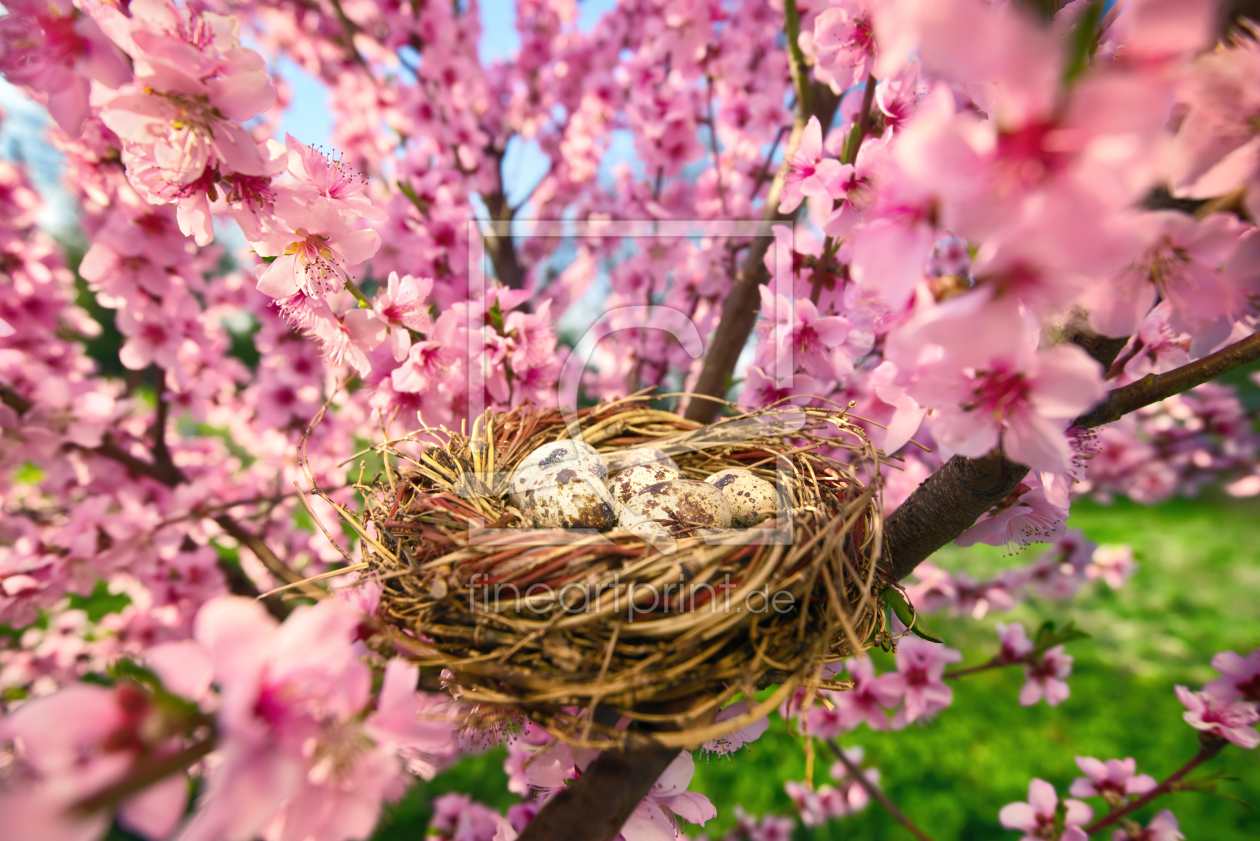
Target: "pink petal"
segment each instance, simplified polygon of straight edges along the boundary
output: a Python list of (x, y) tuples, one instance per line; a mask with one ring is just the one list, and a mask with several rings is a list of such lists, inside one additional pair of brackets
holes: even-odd
[(329, 243), (330, 247), (343, 258), (346, 264), (352, 266), (363, 262), (372, 257), (380, 247), (380, 236), (376, 231), (368, 229), (351, 232), (337, 238)]
[(240, 125), (225, 121), (220, 121), (214, 125), (215, 130), (213, 142), (214, 148), (219, 157), (232, 171), (246, 175), (267, 176), (267, 166), (256, 142)]
[(183, 817), (189, 796), (189, 781), (183, 773), (177, 773), (161, 780), (123, 803), (118, 814), (118, 822), (129, 831), (155, 841), (167, 837)]
[(1032, 806), (1024, 802), (1018, 802), (1005, 805), (999, 812), (999, 821), (1004, 828), (1032, 832), (1037, 828), (1037, 820), (1036, 813)]
[(213, 679), (213, 666), (206, 652), (199, 643), (190, 640), (161, 643), (147, 650), (144, 656), (145, 664), (156, 673), (165, 689), (175, 695), (192, 700), (198, 700), (205, 696)]

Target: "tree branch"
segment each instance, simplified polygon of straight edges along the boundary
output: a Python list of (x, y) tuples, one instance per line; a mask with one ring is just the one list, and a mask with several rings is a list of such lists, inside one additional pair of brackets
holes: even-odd
[[(115, 461), (135, 475), (149, 477), (169, 487), (176, 487), (188, 480), (173, 462), (167, 449), (163, 431), (166, 419), (166, 405), (159, 390), (157, 417), (154, 424), (155, 436), (154, 455), (160, 459), (165, 452), (165, 464), (151, 463), (130, 454), (106, 435), (102, 444), (94, 448), (79, 448)], [(246, 530), (225, 513), (211, 518), (239, 542), (252, 550), (272, 573), (292, 584), (301, 579), (270, 550), (261, 539)], [(239, 570), (221, 560), (219, 566), (232, 593), (253, 598), (260, 596), (257, 587)], [(25, 414), (34, 404), (5, 384), (0, 383), (0, 401), (21, 414)], [(282, 603), (273, 597), (263, 600), (270, 613), (282, 619), (286, 612)]]
[(871, 783), (862, 772), (859, 766), (848, 758), (834, 740), (828, 739), (826, 743), (834, 755), (845, 767), (848, 772), (861, 787), (888, 812), (890, 816), (904, 827), (920, 841), (934, 841), (931, 837), (904, 814), (879, 787)]
[(213, 735), (189, 745), (177, 752), (154, 760), (136, 764), (123, 779), (74, 804), (71, 810), (84, 814), (115, 806), (164, 778), (187, 768), (207, 755), (214, 749), (216, 742)]
[(1210, 355), (1163, 374), (1152, 374), (1136, 382), (1111, 391), (1106, 400), (1073, 423), (1081, 428), (1092, 428), (1112, 422), (1131, 412), (1188, 390), (1246, 364), (1260, 359), (1260, 332)]
[[(525, 272), (519, 261), (511, 234), (501, 236), (494, 232), (485, 237), (487, 252), (495, 269), (496, 276), (506, 286), (513, 289), (523, 289), (525, 282)], [(494, 153), (494, 158), (499, 176), (499, 186), (495, 191), (485, 194), (483, 198), (494, 222), (501, 223), (510, 223), (514, 217), (515, 211), (508, 202), (504, 190), (502, 176), (503, 153)]]
[(1118, 810), (1085, 827), (1085, 832), (1090, 835), (1096, 834), (1146, 805), (1155, 799), (1175, 789), (1176, 785), (1191, 771), (1217, 754), (1228, 743), (1225, 739), (1204, 734), (1199, 752), (1184, 765), (1155, 788)]
[[(1028, 472), (1028, 468), (1011, 461), (998, 450), (979, 458), (953, 457), (916, 489), (902, 505), (888, 517), (885, 526), (883, 555), (891, 580), (901, 580), (934, 552), (953, 540), (1012, 491)], [(1149, 376), (1135, 383), (1113, 390), (1101, 404), (1072, 423), (1075, 428), (1088, 429), (1117, 420), (1124, 415), (1200, 385), (1242, 365), (1260, 359), (1260, 334), (1256, 334), (1215, 353), (1163, 374)]]
[[(798, 110), (778, 173), (771, 184), (763, 209), (757, 235), (753, 238), (740, 270), (722, 306), (722, 312), (712, 341), (707, 349), (703, 366), (692, 391), (699, 394), (722, 398), (739, 356), (755, 324), (759, 306), (759, 287), (770, 278), (764, 264), (764, 258), (773, 240), (772, 226), (776, 223), (793, 221), (795, 213), (779, 213), (778, 206), (791, 159), (795, 153), (810, 117), (817, 116), (826, 135), (840, 100), (827, 86), (809, 83), (804, 60), (792, 31), (800, 27), (794, 0), (786, 0), (785, 11), (787, 19), (789, 58), (794, 83), (797, 87)], [(693, 400), (686, 405), (685, 418), (706, 424), (712, 420), (721, 404), (708, 400)]]
[(599, 755), (578, 779), (551, 798), (519, 836), (519, 841), (611, 841), (617, 837), (626, 821), (663, 773), (680, 753), (679, 749), (665, 747), (649, 738), (643, 738), (623, 749), (606, 750)]

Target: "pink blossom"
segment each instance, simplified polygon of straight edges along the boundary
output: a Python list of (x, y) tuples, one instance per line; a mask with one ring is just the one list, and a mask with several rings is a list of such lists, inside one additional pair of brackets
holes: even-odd
[(408, 274), (399, 279), (397, 272), (390, 272), (386, 287), (377, 297), (373, 305), (376, 312), (388, 325), (395, 360), (400, 362), (406, 358), (411, 345), (410, 330), (426, 334), (432, 327), (432, 319), (426, 302), (433, 285), (432, 278), (414, 278)]
[(1136, 760), (1131, 757), (1123, 760), (1111, 759), (1104, 762), (1095, 758), (1076, 756), (1076, 764), (1088, 776), (1074, 779), (1068, 792), (1077, 798), (1104, 797), (1112, 808), (1122, 805), (1129, 795), (1142, 795), (1154, 789), (1158, 783), (1149, 774), (1136, 774)]
[(1026, 682), (1022, 688), (1019, 697), (1020, 705), (1031, 706), (1044, 698), (1047, 704), (1052, 707), (1056, 706), (1069, 696), (1070, 689), (1065, 679), (1070, 675), (1073, 658), (1065, 653), (1062, 644), (1051, 648), (1041, 654), (1035, 662), (1024, 667)]
[[(719, 738), (707, 741), (701, 746), (702, 750), (722, 756), (729, 756), (745, 745), (756, 740), (769, 729), (769, 719), (763, 717), (742, 728)], [(721, 709), (715, 719), (715, 723), (740, 717), (747, 712), (749, 705), (745, 702), (736, 702)]]
[(681, 818), (690, 823), (701, 825), (716, 816), (716, 810), (705, 796), (686, 791), (694, 774), (694, 759), (689, 751), (683, 751), (669, 766), (623, 826), (620, 837), (624, 841), (671, 841), (678, 836), (677, 819)]
[(799, 366), (815, 378), (829, 379), (835, 376), (835, 364), (832, 357), (833, 351), (847, 336), (851, 326), (847, 320), (838, 316), (820, 316), (815, 305), (806, 298), (792, 301), (781, 295), (774, 295), (767, 286), (761, 286), (760, 291), (762, 302), (762, 310), (767, 322), (764, 328), (767, 347), (761, 352), (771, 354), (775, 376), (787, 377), (792, 374), (795, 366)]
[[(1024, 832), (1020, 841), (1041, 841), (1054, 826), (1056, 811), (1060, 802), (1053, 786), (1044, 780), (1036, 778), (1030, 781), (1028, 801), (1008, 804), (1000, 810), (999, 820), (1003, 827)], [(1078, 800), (1069, 798), (1062, 801), (1066, 811), (1065, 823), (1067, 827), (1080, 827), (1092, 819), (1093, 811), (1088, 805)]]
[(841, 89), (865, 81), (871, 71), (876, 53), (876, 44), (866, 0), (840, 0), (821, 12), (814, 22), (814, 42), (819, 66), (832, 74)]
[(944, 684), (943, 677), (947, 664), (962, 662), (962, 654), (956, 650), (914, 636), (906, 636), (898, 642), (896, 660), (898, 673), (888, 675), (888, 688), (904, 697), (904, 706), (894, 715), (893, 728), (898, 729), (917, 720), (930, 717), (949, 706), (953, 699), (952, 689)]
[(1034, 651), (1035, 645), (1028, 637), (1023, 624), (1016, 622), (1008, 625), (1001, 623), (995, 623), (1001, 647), (997, 657), (1003, 662), (1010, 663), (1021, 661)]
[(821, 125), (816, 115), (811, 117), (805, 128), (798, 145), (788, 161), (788, 169), (778, 208), (781, 213), (793, 212), (806, 197), (827, 195), (826, 183), (836, 174), (840, 167), (839, 161), (824, 157)]
[(1174, 688), (1178, 698), (1187, 709), (1183, 716), (1186, 722), (1196, 729), (1224, 738), (1246, 749), (1251, 749), (1260, 744), (1260, 735), (1254, 726), (1260, 719), (1260, 705), (1247, 701), (1226, 701), (1206, 692), (1193, 692), (1181, 685)]
[[(929, 359), (909, 393), (922, 405), (938, 409), (939, 415), (932, 428), (939, 442), (960, 454), (978, 458), (1001, 444), (1005, 453), (1017, 462), (1051, 474), (1069, 471), (1072, 455), (1064, 432), (1071, 420), (1087, 410), (1105, 395), (1101, 366), (1079, 347), (1063, 345), (1037, 350), (1037, 335), (1029, 330), (1020, 311), (1001, 301), (989, 303), (980, 291), (955, 298), (907, 326), (908, 341), (919, 344), (918, 359)], [(971, 342), (966, 336), (984, 335), (984, 342)], [(912, 357), (905, 362), (909, 368), (917, 360)]]
[(895, 707), (901, 699), (904, 683), (902, 676), (889, 673), (876, 677), (873, 661), (865, 657), (846, 659), (845, 665), (854, 684), (852, 689), (842, 692), (828, 692), (826, 697), (835, 705), (832, 711), (826, 711), (819, 705), (805, 713), (810, 734), (823, 738), (832, 738), (841, 733), (856, 729), (863, 721), (873, 730), (888, 730), (889, 722), (885, 710)]
[(969, 546), (981, 543), (998, 546), (1014, 545), (1023, 548), (1034, 542), (1049, 542), (1065, 533), (1065, 522), (1068, 512), (1043, 486), (1030, 488), (1022, 482), (1007, 500), (1019, 493), (1012, 505), (1005, 501), (983, 517), (954, 541), (958, 546)]
[(1092, 579), (1102, 579), (1113, 589), (1120, 589), (1136, 569), (1132, 547), (1127, 545), (1104, 545), (1095, 550), (1091, 561), (1085, 569), (1086, 578)]
[(814, 378), (805, 373), (798, 373), (785, 380), (774, 379), (759, 367), (750, 365), (745, 371), (745, 386), (741, 398), (744, 404), (753, 407), (767, 406), (783, 401), (800, 405), (807, 405), (814, 398), (807, 396), (814, 393), (816, 386)]
[(1246, 305), (1241, 291), (1235, 290), (1220, 269), (1246, 228), (1229, 214), (1214, 214), (1201, 221), (1179, 211), (1157, 211), (1142, 217), (1142, 225), (1149, 244), (1141, 258), (1118, 275), (1112, 283), (1095, 285), (1089, 295), (1090, 325), (1107, 336), (1129, 336), (1136, 332), (1143, 319), (1160, 297), (1169, 300), (1183, 318), (1199, 329), (1221, 317), (1238, 316)]
[(44, 100), (53, 119), (68, 133), (76, 135), (89, 112), (90, 81), (95, 80), (110, 88), (116, 88), (127, 81), (131, 74), (120, 51), (105, 35), (95, 21), (84, 15), (67, 0), (12, 0), (4, 5), (8, 14), (0, 19), (0, 69), (11, 83), (24, 86)]
[(1171, 811), (1166, 808), (1156, 813), (1145, 828), (1135, 827), (1131, 829), (1118, 829), (1113, 831), (1112, 841), (1184, 841), (1185, 837), (1180, 831), (1178, 821)]
[(1253, 702), (1260, 702), (1260, 648), (1254, 650), (1245, 658), (1232, 651), (1220, 652), (1214, 655), (1211, 664), (1222, 675), (1205, 685), (1204, 692), (1223, 702), (1242, 700)]
[(368, 181), (363, 175), (350, 169), (339, 159), (330, 158), (321, 151), (302, 143), (287, 133), (285, 138), (288, 151), (288, 170), (297, 181), (296, 185), (286, 186), (276, 202), (278, 215), (302, 214), (302, 209), (319, 200), (333, 203), (340, 212), (380, 221), (386, 219), (386, 214), (375, 206), (364, 193)]
[(375, 230), (350, 230), (345, 216), (330, 204), (317, 204), (309, 208), (309, 213), (294, 219), (295, 227), (268, 229), (252, 244), (259, 255), (276, 259), (255, 268), (259, 291), (273, 298), (288, 298), (300, 291), (312, 297), (321, 297), (341, 290), (350, 278), (349, 269), (369, 259), (379, 249), (380, 237)]

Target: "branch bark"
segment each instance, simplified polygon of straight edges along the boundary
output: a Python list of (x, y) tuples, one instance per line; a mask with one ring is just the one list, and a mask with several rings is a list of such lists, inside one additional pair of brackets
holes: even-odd
[(667, 748), (647, 737), (640, 742), (623, 749), (608, 750), (601, 753), (578, 779), (551, 798), (519, 836), (519, 841), (611, 841), (617, 837), (628, 818), (680, 752), (678, 748)]
[[(790, 159), (798, 147), (809, 116), (818, 116), (825, 136), (839, 102), (829, 87), (814, 85), (810, 100), (813, 104), (812, 114), (795, 120), (787, 145), (783, 162), (769, 189), (756, 236), (752, 240), (739, 272), (722, 307), (722, 313), (712, 341), (707, 350), (703, 366), (692, 392), (718, 397), (724, 396), (729, 378), (755, 323), (760, 303), (759, 287), (770, 279), (764, 264), (764, 258), (773, 240), (772, 228), (774, 224), (793, 221), (796, 213), (779, 213), (778, 207)], [(708, 400), (690, 400), (685, 411), (685, 418), (702, 423), (711, 422), (721, 404)]]
[[(883, 554), (891, 580), (901, 580), (935, 551), (953, 540), (1014, 489), (1027, 473), (1028, 468), (1011, 461), (998, 450), (979, 458), (955, 456), (919, 486), (885, 523)], [(1200, 385), (1242, 365), (1260, 359), (1260, 334), (1256, 334), (1210, 355), (1161, 375), (1151, 375), (1137, 382), (1111, 391), (1105, 401), (1073, 422), (1074, 427), (1087, 429), (1115, 421), (1124, 415)]]
[[(159, 401), (154, 427), (155, 442), (154, 451), (157, 463), (146, 461), (131, 454), (106, 435), (101, 445), (93, 448), (78, 448), (87, 452), (99, 455), (119, 463), (134, 475), (149, 477), (169, 487), (176, 487), (188, 480), (171, 459), (165, 440), (166, 405), (159, 390)], [(211, 518), (233, 537), (253, 551), (271, 572), (289, 583), (300, 578), (275, 555), (258, 536), (251, 533), (225, 513)], [(259, 597), (259, 590), (248, 577), (230, 565), (221, 561), (219, 565), (232, 593), (253, 598)], [(0, 383), (0, 401), (22, 415), (33, 407), (33, 403), (5, 384)], [(270, 613), (282, 620), (287, 612), (279, 600), (274, 597), (262, 600)]]

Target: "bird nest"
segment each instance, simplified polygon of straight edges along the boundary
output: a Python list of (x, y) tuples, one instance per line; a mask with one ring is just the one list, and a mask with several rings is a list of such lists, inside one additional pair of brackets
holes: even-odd
[[(876, 450), (844, 411), (773, 407), (704, 426), (651, 406), (654, 396), (646, 394), (569, 413), (526, 406), (507, 412), (488, 412), (474, 422), (470, 433), (439, 430), (441, 443), (410, 450), (387, 444), (380, 449), (397, 464), (371, 487), (363, 520), (371, 522), (378, 538), (365, 542), (366, 565), (384, 584), (379, 615), (420, 666), (442, 671), (444, 681), (490, 729), (526, 716), (571, 744), (592, 746), (624, 741), (627, 718), (669, 746), (694, 746), (737, 730), (766, 715), (796, 691), (848, 687), (830, 677), (826, 665), (874, 645), (889, 633), (875, 572), (881, 529)], [(751, 529), (647, 540), (627, 531), (538, 530), (508, 501), (507, 480), (515, 466), (542, 444), (572, 437), (594, 446), (615, 471), (619, 453), (649, 445), (670, 454), (687, 478), (702, 479), (726, 468), (747, 468), (777, 484), (778, 515)], [(864, 486), (847, 463), (820, 454), (821, 448), (848, 450), (874, 482)], [(718, 721), (716, 711), (738, 696), (749, 702), (744, 714)]]

